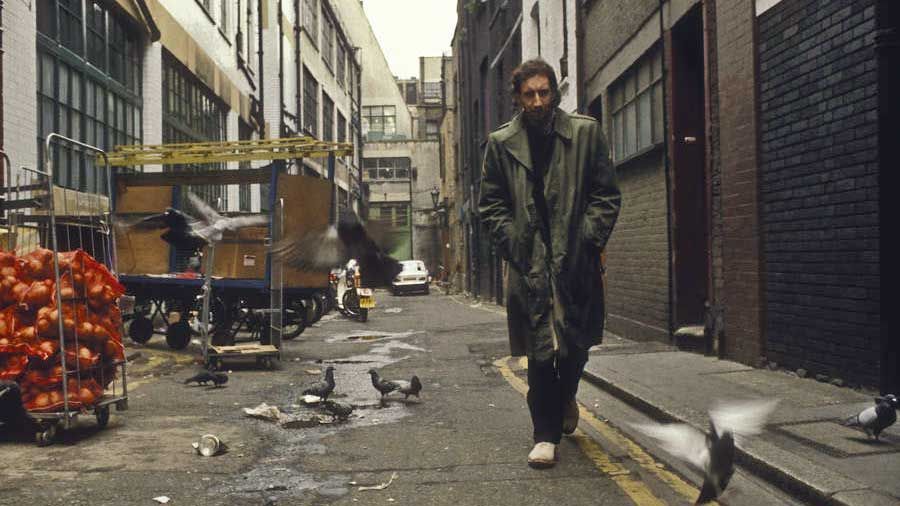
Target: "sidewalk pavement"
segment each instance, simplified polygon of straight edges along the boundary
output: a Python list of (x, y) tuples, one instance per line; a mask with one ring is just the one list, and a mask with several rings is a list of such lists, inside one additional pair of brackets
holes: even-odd
[(762, 435), (751, 439), (744, 448), (738, 450), (738, 464), (751, 472), (817, 505), (866, 506), (897, 505), (900, 499), (900, 422), (882, 433), (880, 442), (869, 440), (863, 432), (843, 426), (838, 422), (873, 404), (874, 392), (864, 392), (820, 382), (784, 371), (754, 368), (738, 363), (683, 351), (665, 344), (636, 342), (607, 334), (604, 344), (592, 349), (584, 378), (660, 421), (687, 423), (706, 432), (708, 428), (707, 410), (718, 400), (740, 400), (758, 398), (778, 398), (780, 402)]

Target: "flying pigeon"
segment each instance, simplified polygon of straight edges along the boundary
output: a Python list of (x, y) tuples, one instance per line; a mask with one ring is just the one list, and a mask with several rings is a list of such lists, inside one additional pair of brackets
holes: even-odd
[(854, 427), (861, 427), (869, 437), (873, 437), (877, 440), (882, 431), (896, 422), (897, 418), (896, 410), (900, 407), (900, 402), (896, 396), (892, 394), (888, 394), (882, 397), (875, 397), (875, 406), (868, 407), (856, 415), (850, 417), (844, 421), (844, 425)]
[(686, 424), (646, 424), (634, 425), (637, 429), (659, 441), (662, 448), (673, 455), (687, 462), (704, 474), (704, 479), (699, 496), (695, 504), (704, 504), (714, 500), (724, 492), (734, 472), (734, 461), (735, 445), (741, 445), (746, 437), (760, 434), (767, 418), (774, 409), (778, 401), (774, 400), (723, 404), (710, 411), (710, 431), (706, 434)]
[(330, 414), (332, 415), (332, 421), (338, 420), (342, 421), (346, 421), (352, 413), (354, 409), (352, 405), (340, 402), (330, 400), (326, 400), (323, 404), (324, 409)]
[(227, 374), (219, 372), (202, 371), (194, 376), (189, 378), (184, 381), (184, 385), (195, 381), (199, 385), (205, 385), (208, 383), (212, 383), (217, 387), (218, 387), (228, 382), (228, 378)]
[(411, 394), (418, 398), (422, 385), (418, 377), (414, 375), (410, 381), (400, 380), (387, 380), (381, 379), (378, 373), (375, 369), (371, 369), (367, 372), (371, 375), (373, 387), (380, 392), (382, 397), (394, 391), (397, 391), (404, 394), (406, 400)]
[(194, 194), (189, 192), (188, 198), (192, 205), (199, 214), (199, 219), (173, 208), (167, 208), (165, 212), (145, 217), (135, 222), (125, 222), (121, 225), (126, 228), (133, 227), (139, 229), (155, 229), (164, 228), (168, 229), (159, 237), (177, 248), (193, 251), (198, 251), (209, 244), (220, 241), (225, 231), (235, 231), (241, 228), (252, 226), (262, 226), (268, 224), (269, 218), (265, 215), (225, 217), (220, 214)]
[(328, 366), (325, 370), (323, 379), (311, 385), (301, 392), (304, 395), (314, 395), (326, 400), (329, 395), (331, 394), (335, 387), (334, 372), (334, 366)]
[(289, 235), (274, 245), (272, 251), (286, 265), (297, 269), (327, 272), (336, 265), (344, 265), (351, 259), (356, 259), (359, 265), (361, 285), (368, 287), (387, 287), (402, 269), (399, 262), (384, 252), (391, 249), (392, 235), (388, 229), (377, 222), (371, 222), (364, 227), (358, 216), (352, 210), (342, 209), (336, 225), (331, 225), (323, 230), (315, 230), (302, 235)]

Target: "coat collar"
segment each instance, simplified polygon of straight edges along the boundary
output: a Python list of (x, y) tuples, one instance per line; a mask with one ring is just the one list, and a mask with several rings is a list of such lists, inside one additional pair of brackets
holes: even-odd
[[(530, 171), (533, 167), (526, 128), (523, 123), (521, 111), (508, 123), (506, 127), (497, 133), (497, 140), (501, 142), (510, 153), (516, 159)], [(557, 135), (566, 142), (570, 141), (572, 137), (572, 129), (570, 116), (564, 111), (558, 108), (555, 110), (554, 126), (554, 130)]]

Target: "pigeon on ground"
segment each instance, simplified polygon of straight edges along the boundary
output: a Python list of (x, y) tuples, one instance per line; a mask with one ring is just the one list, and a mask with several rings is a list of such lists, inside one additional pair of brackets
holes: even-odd
[(211, 243), (221, 241), (225, 231), (235, 231), (241, 228), (252, 226), (262, 226), (268, 224), (269, 218), (265, 215), (226, 217), (222, 216), (197, 196), (189, 192), (188, 199), (199, 215), (199, 219), (173, 208), (167, 208), (165, 212), (142, 218), (135, 222), (123, 222), (119, 224), (125, 228), (147, 229), (168, 229), (159, 237), (177, 248), (196, 252)]
[(208, 383), (212, 383), (217, 387), (218, 387), (228, 382), (228, 378), (227, 374), (219, 372), (202, 371), (194, 376), (185, 380), (184, 385), (195, 381), (199, 385), (205, 385)]
[(849, 417), (844, 421), (844, 425), (854, 427), (861, 427), (869, 437), (874, 436), (877, 441), (882, 431), (896, 422), (897, 418), (896, 410), (900, 407), (900, 402), (896, 396), (892, 394), (888, 394), (882, 397), (875, 397), (875, 406), (868, 407), (856, 415)]
[(372, 221), (364, 226), (357, 215), (351, 209), (342, 209), (336, 225), (331, 225), (324, 229), (310, 231), (303, 235), (289, 235), (274, 245), (271, 251), (287, 266), (304, 270), (327, 272), (336, 265), (344, 265), (351, 259), (356, 259), (359, 265), (361, 285), (367, 287), (388, 287), (402, 269), (400, 263), (384, 252), (392, 249), (392, 242), (396, 242), (396, 234), (392, 235), (387, 228), (378, 222)]
[(323, 379), (311, 385), (301, 392), (304, 395), (314, 395), (320, 397), (325, 401), (335, 388), (334, 371), (334, 366), (328, 366), (325, 370)]
[(778, 401), (753, 401), (723, 404), (710, 411), (710, 431), (706, 434), (686, 424), (648, 424), (634, 425), (637, 429), (659, 441), (662, 448), (673, 455), (689, 463), (704, 474), (704, 479), (699, 496), (695, 504), (703, 504), (713, 501), (723, 493), (734, 472), (735, 445), (741, 445), (746, 437), (760, 434), (767, 418), (774, 409)]
[(419, 396), (419, 392), (422, 390), (422, 385), (418, 377), (419, 376), (414, 375), (409, 382), (403, 381), (397, 381), (402, 384), (398, 391), (404, 394), (406, 400), (411, 395), (415, 396), (418, 400)]
[(373, 387), (380, 392), (382, 397), (394, 391), (397, 391), (404, 394), (406, 400), (411, 394), (418, 398), (422, 385), (418, 377), (414, 375), (410, 381), (400, 380), (387, 380), (381, 379), (378, 373), (375, 369), (371, 369), (367, 372), (371, 375)]
[(354, 409), (352, 405), (340, 402), (330, 400), (326, 400), (323, 404), (324, 409), (330, 414), (332, 415), (332, 421), (338, 420), (342, 421), (346, 421), (352, 413)]

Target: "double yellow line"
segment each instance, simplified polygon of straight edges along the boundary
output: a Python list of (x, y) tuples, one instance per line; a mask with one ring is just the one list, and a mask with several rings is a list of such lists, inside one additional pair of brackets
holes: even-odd
[[(693, 503), (699, 494), (699, 490), (672, 472), (666, 469), (636, 443), (608, 424), (596, 417), (579, 402), (580, 422), (586, 422), (606, 441), (625, 450), (630, 459), (681, 496)], [(648, 486), (623, 465), (612, 460), (602, 448), (600, 444), (578, 428), (572, 436), (582, 451), (602, 473), (609, 477), (637, 506), (658, 506), (668, 504), (654, 495)], [(510, 357), (494, 361), (495, 366), (512, 387), (525, 396), (529, 388), (525, 381), (515, 375), (509, 365)], [(523, 358), (519, 364), (522, 369), (527, 368), (527, 361)]]

